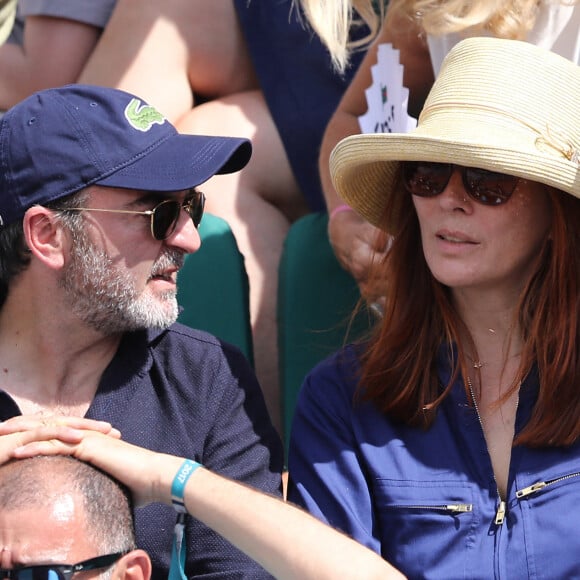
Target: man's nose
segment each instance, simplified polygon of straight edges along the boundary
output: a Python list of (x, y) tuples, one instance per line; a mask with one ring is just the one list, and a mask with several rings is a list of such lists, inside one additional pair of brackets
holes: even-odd
[(200, 249), (201, 239), (198, 231), (189, 215), (186, 211), (181, 211), (176, 227), (170, 236), (163, 241), (168, 245), (177, 248), (187, 253), (193, 253)]

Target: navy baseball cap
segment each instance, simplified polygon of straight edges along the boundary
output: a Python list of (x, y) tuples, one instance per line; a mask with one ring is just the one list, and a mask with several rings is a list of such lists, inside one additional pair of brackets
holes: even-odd
[(216, 174), (236, 172), (245, 166), (250, 159), (252, 148), (248, 139), (239, 138), (180, 134), (162, 114), (138, 97), (117, 89), (87, 85), (73, 84), (36, 93), (9, 109), (0, 121), (0, 226), (12, 223), (23, 217), (26, 210), (36, 204), (43, 205), (92, 185), (165, 192), (184, 190), (197, 186)]

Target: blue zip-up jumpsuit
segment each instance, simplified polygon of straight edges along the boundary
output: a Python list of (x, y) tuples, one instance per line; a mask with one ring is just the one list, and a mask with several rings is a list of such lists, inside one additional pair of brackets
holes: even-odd
[[(348, 347), (322, 363), (307, 377), (299, 398), (291, 436), (289, 466), (291, 479), (289, 499), (303, 506), (319, 518), (342, 530), (377, 552), (410, 578), (436, 578), (448, 580), (463, 578), (580, 578), (580, 444), (565, 448), (535, 449), (519, 446), (512, 449), (507, 498), (501, 503), (485, 440), (476, 409), (469, 403), (462, 380), (458, 381), (438, 412), (433, 426), (428, 430), (413, 428), (391, 421), (370, 402), (352, 403), (359, 369), (355, 348)], [(538, 379), (531, 374), (522, 385), (516, 420), (516, 432), (522, 429), (529, 417), (537, 395)], [(446, 385), (451, 372), (445, 356), (438, 359), (441, 385)]]

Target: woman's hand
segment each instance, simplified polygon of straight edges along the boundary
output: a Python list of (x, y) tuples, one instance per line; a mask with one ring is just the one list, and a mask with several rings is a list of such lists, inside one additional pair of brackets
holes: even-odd
[(381, 236), (381, 231), (367, 222), (353, 211), (342, 211), (329, 217), (328, 232), (330, 243), (339, 262), (344, 269), (351, 273), (359, 286), (362, 295), (368, 299), (374, 300), (378, 298), (369, 286), (369, 275), (372, 264), (382, 260), (388, 249), (380, 242)]

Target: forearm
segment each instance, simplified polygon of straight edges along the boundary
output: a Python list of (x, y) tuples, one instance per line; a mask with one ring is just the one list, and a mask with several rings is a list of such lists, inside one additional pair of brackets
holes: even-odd
[[(377, 578), (403, 578), (400, 574), (379, 556), (351, 539), (327, 526), (301, 510), (276, 498), (261, 493), (246, 486), (221, 477), (202, 468), (197, 470), (191, 477), (185, 488), (185, 504), (189, 513), (219, 533), (258, 562), (278, 579), (293, 578), (320, 580), (341, 577), (368, 579)], [(166, 488), (169, 484), (168, 477), (163, 484)], [(170, 468), (176, 467), (173, 460)]]
[(330, 174), (329, 161), (332, 151), (338, 142), (344, 138), (355, 134), (360, 133), (358, 118), (356, 115), (339, 107), (335, 113), (326, 129), (321, 146), (319, 158), (319, 172), (327, 209), (329, 213), (344, 202), (338, 195), (332, 183)]
[(433, 81), (433, 73), (427, 45), (423, 34), (416, 24), (402, 15), (395, 15), (385, 21), (378, 36), (369, 48), (356, 74), (328, 124), (323, 138), (319, 159), (319, 169), (323, 191), (329, 212), (342, 202), (335, 191), (330, 177), (329, 162), (330, 154), (338, 142), (349, 135), (360, 133), (358, 118), (367, 111), (365, 91), (372, 83), (371, 67), (376, 63), (378, 46), (384, 43), (389, 43), (400, 52), (400, 61), (404, 68), (403, 84), (410, 90), (409, 105), (409, 112), (417, 117)]
[[(190, 476), (183, 489), (183, 500), (188, 513), (211, 528), (264, 567), (268, 572), (281, 579), (321, 580), (342, 577), (368, 579), (403, 578), (401, 574), (374, 552), (321, 522), (297, 507), (240, 483), (216, 474), (200, 466)], [(155, 501), (172, 505), (171, 489), (174, 479), (184, 462), (183, 458), (133, 448), (133, 452), (122, 462), (111, 453), (107, 454), (99, 449), (98, 458), (91, 453), (92, 462), (117, 477), (134, 490), (138, 490), (139, 503)], [(127, 445), (119, 442), (120, 447)]]
[(360, 133), (358, 117), (366, 112), (367, 107), (365, 91), (372, 81), (371, 68), (376, 61), (377, 48), (380, 36), (369, 48), (357, 72), (340, 101), (325, 130), (319, 156), (319, 170), (322, 187), (328, 211), (330, 212), (336, 207), (344, 202), (340, 199), (332, 183), (329, 166), (329, 160), (332, 151), (339, 141), (348, 136)]
[[(192, 473), (183, 488), (183, 500), (188, 513), (214, 530), (260, 564), (273, 575), (282, 579), (319, 580), (342, 577), (367, 579), (378, 578), (401, 578), (403, 577), (377, 554), (284, 501), (200, 467)], [(70, 430), (65, 433), (53, 432), (36, 432), (20, 441), (11, 443), (10, 448), (21, 445), (8, 454), (20, 458), (43, 454), (52, 455), (61, 453), (73, 455), (106, 471), (129, 487), (133, 493), (137, 506), (157, 501), (171, 506), (173, 480), (184, 462), (183, 458), (144, 449), (103, 434)], [(17, 423), (11, 429), (5, 428), (6, 433), (20, 430)]]

